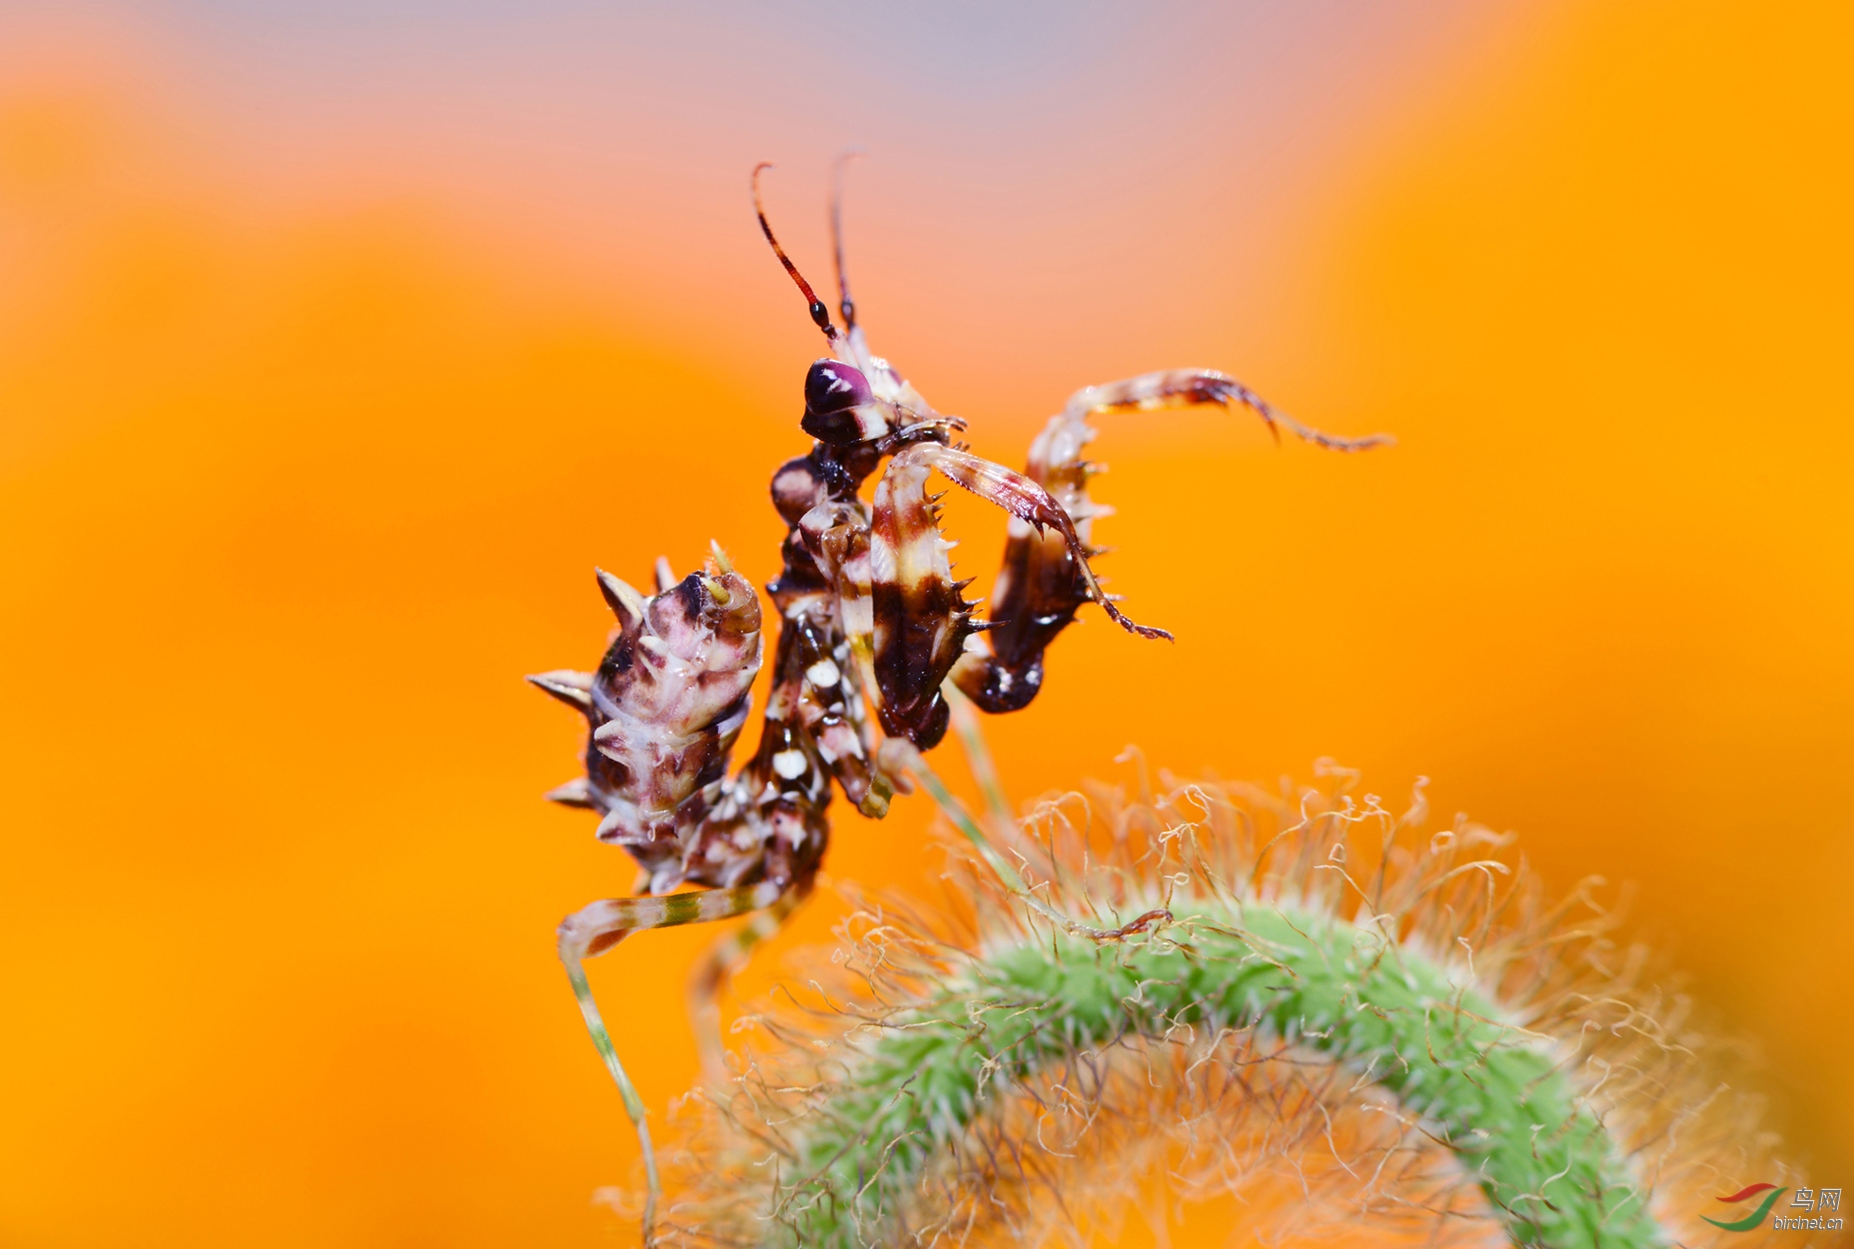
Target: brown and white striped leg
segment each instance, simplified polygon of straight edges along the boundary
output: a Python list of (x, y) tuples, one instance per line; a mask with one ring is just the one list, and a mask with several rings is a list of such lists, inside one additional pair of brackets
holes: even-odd
[(728, 981), (746, 963), (755, 947), (777, 934), (805, 899), (794, 891), (785, 893), (764, 910), (752, 914), (742, 927), (715, 942), (695, 968), (688, 985), (688, 1006), (704, 1079), (713, 1086), (725, 1078), (725, 1045), (721, 1034), (719, 998)]
[[(1021, 709), (1035, 697), (1043, 678), (1043, 652), (1072, 620), (1078, 607), (1096, 596), (1087, 569), (1064, 534), (1014, 517), (1009, 528), (1004, 560), (990, 600), (991, 628), (961, 659), (951, 678), (982, 710), (996, 714)], [(1032, 442), (1025, 475), (1043, 487), (1070, 519), (1084, 550), (1092, 557), (1100, 552), (1091, 546), (1091, 520), (1111, 512), (1088, 497), (1088, 479), (1099, 470), (1082, 456), (1096, 432), (1087, 418), (1102, 413), (1162, 410), (1211, 403), (1251, 409), (1278, 435), (1282, 427), (1303, 439), (1330, 450), (1356, 451), (1390, 443), (1389, 436), (1339, 437), (1308, 427), (1276, 409), (1237, 380), (1212, 370), (1176, 370), (1147, 374), (1078, 391)]]
[(637, 1133), (646, 1170), (646, 1200), (643, 1218), (643, 1240), (647, 1249), (655, 1243), (655, 1217), (661, 1186), (643, 1105), (618, 1056), (587, 981), (582, 961), (610, 949), (631, 933), (656, 928), (714, 921), (770, 907), (788, 895), (802, 896), (809, 891), (810, 879), (790, 882), (765, 881), (754, 885), (666, 895), (603, 900), (592, 904), (565, 919), (558, 928), (558, 950), (594, 1044), (619, 1088), (627, 1113)]
[(1260, 417), (1276, 434), (1282, 427), (1301, 439), (1330, 450), (1357, 451), (1392, 443), (1390, 436), (1380, 434), (1354, 438), (1331, 435), (1304, 424), (1273, 407), (1241, 382), (1216, 370), (1171, 370), (1150, 373), (1102, 385), (1085, 387), (1072, 395), (1061, 415), (1050, 422), (1078, 422), (1093, 414), (1123, 411), (1151, 411), (1213, 403), (1228, 407), (1246, 407)]
[(1121, 627), (1142, 637), (1170, 639), (1171, 635), (1162, 629), (1140, 625), (1127, 618), (1102, 590), (1088, 563), (1089, 551), (1068, 512), (1031, 476), (1012, 470), (956, 447), (933, 443), (914, 444), (896, 456), (888, 471), (892, 475), (916, 464), (933, 468), (962, 488), (1005, 510), (1012, 518), (1028, 525), (1035, 532), (1057, 538), (1075, 563), (1074, 571), (1092, 599)]
[(855, 653), (869, 655), (876, 704), (884, 731), (925, 751), (938, 743), (947, 728), (949, 711), (940, 686), (966, 653), (968, 639), (985, 626), (973, 621), (960, 593), (964, 583), (953, 581), (935, 507), (925, 488), (930, 472), (937, 471), (963, 488), (996, 505), (1067, 552), (1071, 574), (1085, 599), (1099, 602), (1112, 619), (1130, 631), (1146, 637), (1170, 637), (1164, 631), (1132, 623), (1104, 594), (1087, 566), (1088, 553), (1069, 515), (1037, 481), (961, 449), (926, 441), (906, 447), (892, 459), (875, 488), (868, 539), (868, 599), (845, 600), (840, 618)]

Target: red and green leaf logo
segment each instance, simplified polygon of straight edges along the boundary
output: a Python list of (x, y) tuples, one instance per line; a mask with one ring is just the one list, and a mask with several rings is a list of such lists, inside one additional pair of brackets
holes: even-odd
[(1721, 1221), (1705, 1216), (1700, 1216), (1707, 1222), (1724, 1230), (1736, 1232), (1750, 1231), (1760, 1226), (1782, 1193), (1788, 1190), (1769, 1183), (1755, 1183), (1731, 1195), (1720, 1197), (1716, 1200), (1728, 1203), (1744, 1202), (1760, 1194), (1764, 1194), (1763, 1198), (1752, 1213), (1735, 1221)]

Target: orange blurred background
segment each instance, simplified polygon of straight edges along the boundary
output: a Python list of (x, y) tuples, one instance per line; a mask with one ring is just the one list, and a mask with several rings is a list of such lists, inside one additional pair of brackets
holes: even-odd
[[(1040, 701), (991, 733), (1017, 796), (1104, 774), (1128, 741), (1175, 770), (1267, 779), (1335, 755), (1395, 799), (1424, 773), (1437, 808), (1521, 832), (1529, 859), (1560, 888), (1591, 872), (1634, 886), (1633, 931), (1670, 956), (1715, 1032), (1742, 1039), (1788, 1156), (1815, 1185), (1854, 1184), (1854, 909), (1854, 654), (1854, 424), (1846, 395), (1854, 24), (1845, 4), (1344, 2), (1172, 7), (743, 5), (218, 5), (211, 2), (0, 10), (0, 825), (5, 831), (0, 1243), (23, 1246), (620, 1244), (628, 1233), (589, 1194), (632, 1178), (636, 1152), (550, 948), (561, 914), (632, 884), (628, 861), (538, 794), (573, 773), (581, 729), (519, 676), (596, 660), (609, 622), (590, 577), (595, 562), (640, 582), (658, 552), (686, 568), (714, 536), (761, 582), (777, 569), (769, 471), (801, 449), (798, 390), (816, 335), (752, 226), (745, 175), (770, 157), (769, 208), (801, 265), (823, 278), (826, 167), (857, 142), (848, 227), (860, 307), (874, 339), (941, 409), (970, 417), (976, 448), (1011, 463), (1072, 387), (1157, 367), (1220, 366), (1325, 429), (1397, 434), (1394, 451), (1329, 457), (1214, 411), (1121, 422), (1103, 431), (1106, 568), (1137, 618), (1173, 628), (1177, 645), (1142, 644), (1095, 620), (1061, 639)], [(710, 933), (679, 931), (630, 942), (592, 971), (646, 1098), (658, 1112), (694, 1078), (681, 982)], [(829, 871), (868, 884), (917, 887), (937, 865), (919, 800), (879, 825), (841, 814)], [(955, 500), (962, 572), (989, 579), (1002, 526)], [(829, 906), (814, 906), (742, 986), (735, 1005), (765, 993), (780, 956), (828, 936)], [(1197, 1217), (1173, 1243), (1223, 1243), (1217, 1218)]]

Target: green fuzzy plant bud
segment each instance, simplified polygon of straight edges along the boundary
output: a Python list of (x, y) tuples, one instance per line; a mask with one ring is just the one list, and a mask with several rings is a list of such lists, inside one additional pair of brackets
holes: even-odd
[(1276, 1236), (1370, 1230), (1422, 1240), (1569, 1249), (1627, 1249), (1681, 1243), (1687, 1214), (1748, 1159), (1722, 1160), (1732, 1141), (1750, 1140), (1730, 1100), (1702, 1088), (1677, 1006), (1645, 984), (1641, 960), (1608, 940), (1615, 921), (1582, 889), (1555, 906), (1503, 852), (1506, 839), (1465, 823), (1429, 834), (1421, 795), (1402, 818), (1350, 793), (1352, 774), (1328, 767), (1337, 785), (1271, 794), (1246, 786), (1195, 784), (1135, 803), (1106, 790), (1045, 803), (1018, 828), (985, 834), (940, 791), (982, 857), (955, 856), (947, 908), (917, 912), (864, 900), (844, 926), (835, 979), (784, 1011), (757, 1019), (761, 1036), (679, 1150), (669, 1241), (834, 1249), (917, 1244), (1040, 1243), (1123, 1201), (1158, 1166), (1189, 1193), (1256, 1192), (1273, 1176), (1275, 1199), (1253, 1203), (1260, 1228)]

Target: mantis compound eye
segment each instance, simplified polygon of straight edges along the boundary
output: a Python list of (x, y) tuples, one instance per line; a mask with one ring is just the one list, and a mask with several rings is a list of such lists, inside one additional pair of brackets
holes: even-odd
[(832, 359), (826, 358), (815, 361), (808, 371), (805, 386), (806, 410), (800, 425), (805, 431), (826, 444), (843, 445), (880, 438), (888, 432), (888, 422), (865, 376), (860, 370)]
[(808, 370), (805, 385), (806, 409), (821, 414), (829, 414), (873, 401), (873, 392), (864, 374), (856, 368), (828, 357), (815, 360)]

